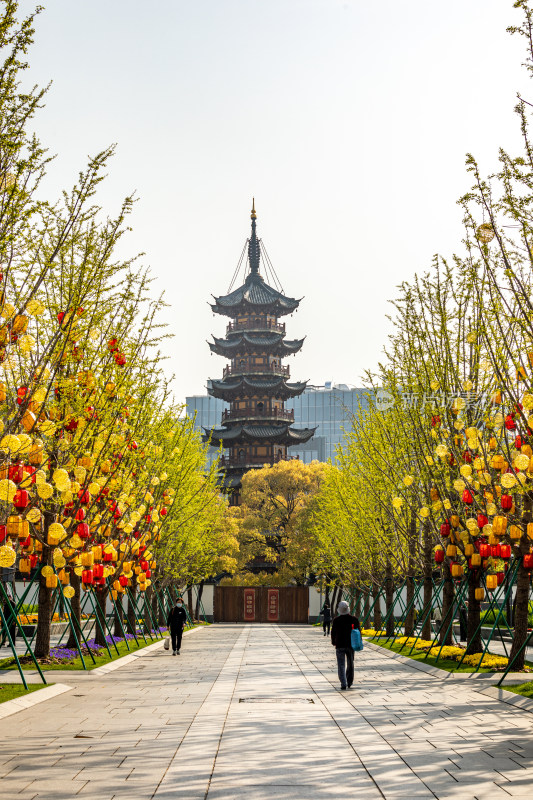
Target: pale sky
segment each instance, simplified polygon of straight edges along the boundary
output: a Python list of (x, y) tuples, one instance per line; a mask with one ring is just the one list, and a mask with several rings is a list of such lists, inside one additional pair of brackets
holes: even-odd
[(125, 254), (142, 252), (170, 306), (165, 318), (175, 339), (166, 346), (168, 372), (176, 372), (175, 399), (204, 392), (206, 378), (220, 376), (225, 360), (211, 355), (205, 340), (212, 334), (223, 335), (227, 319), (213, 316), (208, 305), (211, 294), (225, 294), (249, 230), (252, 195), (257, 199), (258, 230), (288, 296), (305, 297), (294, 317), (285, 318), (289, 339), (307, 335), (303, 351), (289, 360), (293, 379), (319, 384), (327, 380), (359, 385), (364, 370), (376, 366), (389, 328), (385, 318), (397, 284), (428, 267), (435, 252), (448, 256), (461, 249), (461, 214), (455, 200), (470, 187), (464, 164), (465, 152), (473, 151), (487, 171), (495, 167), (499, 145), (513, 149), (520, 138), (513, 110), (517, 89), (533, 101), (533, 88), (522, 67), (524, 43), (504, 30), (520, 18), (509, 0), (380, 0), (104, 0), (48, 0), (46, 11), (38, 18), (36, 43), (30, 54), (32, 82), (53, 82), (35, 131), (56, 156), (45, 187), (51, 198), (74, 181), (87, 156), (116, 141), (118, 151), (98, 200), (112, 214), (122, 196), (135, 189), (139, 197)]

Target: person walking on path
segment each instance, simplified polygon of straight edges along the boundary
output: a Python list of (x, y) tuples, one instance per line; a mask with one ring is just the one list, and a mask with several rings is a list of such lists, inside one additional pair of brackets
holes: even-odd
[(351, 646), (351, 632), (353, 628), (360, 630), (360, 626), (359, 619), (349, 613), (349, 604), (342, 599), (337, 606), (338, 615), (334, 618), (331, 629), (331, 637), (332, 645), (336, 648), (336, 652), (338, 671), (338, 675), (341, 686), (341, 691), (351, 687), (354, 679), (354, 652)]
[(183, 630), (187, 620), (187, 615), (183, 603), (182, 598), (177, 598), (175, 605), (170, 611), (167, 621), (167, 626), (170, 630), (172, 642), (173, 656), (180, 653)]
[(320, 612), (323, 617), (323, 626), (324, 636), (330, 635), (331, 619), (331, 611), (330, 606), (328, 601), (326, 600), (323, 605), (321, 612)]

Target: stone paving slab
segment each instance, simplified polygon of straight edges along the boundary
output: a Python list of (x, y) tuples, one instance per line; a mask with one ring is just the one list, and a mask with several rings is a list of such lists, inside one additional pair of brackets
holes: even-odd
[(343, 693), (338, 688), (334, 650), (319, 629), (305, 626), (223, 625), (197, 629), (195, 636), (185, 639), (181, 656), (173, 657), (159, 646), (144, 649), (142, 658), (127, 659), (119, 669), (87, 678), (74, 672), (67, 673), (71, 690), (2, 720), (5, 732), (0, 741), (0, 795), (3, 800), (59, 800), (78, 797), (88, 800), (280, 800), (335, 800), (356, 794), (364, 800), (427, 800), (489, 800), (532, 797), (533, 791), (533, 714), (503, 701), (482, 682), (443, 680), (370, 647), (356, 656), (356, 680), (351, 690)]

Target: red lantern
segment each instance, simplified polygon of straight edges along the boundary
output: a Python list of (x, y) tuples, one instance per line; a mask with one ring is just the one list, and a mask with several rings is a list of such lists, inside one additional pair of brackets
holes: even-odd
[(86, 523), (81, 522), (76, 526), (77, 533), (82, 539), (86, 539), (89, 537), (90, 533), (89, 525)]
[(126, 365), (126, 358), (124, 354), (119, 352), (116, 352), (114, 356), (115, 361), (117, 365), (122, 366)]
[(501, 571), (497, 573), (496, 572), (498, 586), (502, 584), (505, 576), (505, 573)]
[(508, 544), (504, 544), (500, 545), (500, 557), (504, 559), (507, 559), (511, 557), (511, 546)]
[(29, 536), (27, 538), (23, 540), (19, 540), (19, 543), (22, 548), (30, 548), (31, 546), (31, 535), (27, 535)]
[(36, 469), (34, 466), (28, 465), (24, 465), (23, 470), (27, 477), (25, 478), (25, 482), (27, 482), (27, 478), (30, 477), (31, 479), (31, 483), (35, 483), (36, 481)]
[(104, 554), (104, 561), (107, 562), (113, 561), (113, 553), (109, 552), (110, 553), (106, 552)]
[(473, 503), (473, 498), (471, 493), (468, 489), (464, 489), (463, 493), (462, 494), (462, 502), (469, 505)]
[(14, 464), (9, 467), (8, 471), (8, 475), (9, 479), (16, 483), (18, 483), (22, 481), (24, 477), (24, 469), (22, 464)]
[(482, 558), (486, 558), (490, 557), (491, 553), (491, 548), (488, 544), (482, 543), (479, 547), (479, 553)]
[(99, 579), (103, 577), (103, 565), (101, 564), (95, 564), (92, 570), (93, 574), (93, 578), (97, 578)]
[(93, 571), (90, 569), (82, 571), (82, 581), (84, 584), (91, 585), (93, 582)]
[(507, 511), (511, 510), (513, 504), (513, 500), (512, 496), (506, 494), (502, 494), (501, 499), (501, 506), (503, 510)]
[(118, 348), (118, 340), (115, 338), (113, 338), (108, 341), (108, 348), (110, 352), (115, 352)]
[(81, 490), (78, 492), (78, 496), (82, 504), (87, 505), (89, 504), (91, 500), (90, 493), (86, 490)]
[[(166, 508), (164, 506), (159, 512), (161, 516), (166, 516), (168, 512)], [(442, 525), (441, 527), (441, 536), (442, 534)]]
[(488, 518), (485, 514), (479, 513), (477, 517), (477, 524), (480, 530), (483, 529), (484, 526), (488, 524)]
[(3, 542), (6, 537), (6, 525), (0, 525), (0, 543)]
[(525, 569), (533, 569), (533, 554), (525, 554), (523, 557), (523, 565)]
[(146, 578), (150, 578), (151, 576), (151, 571), (150, 569), (146, 569), (145, 572)]
[(465, 450), (462, 455), (463, 460), (467, 463), (471, 463), (473, 459), (471, 454), (469, 450)]
[(13, 505), (18, 509), (23, 509), (27, 507), (29, 503), (28, 491), (18, 489), (13, 498)]
[(128, 584), (128, 579), (123, 575), (122, 574), (119, 578), (120, 585), (125, 588)]
[(36, 567), (38, 563), (39, 559), (39, 556), (35, 554), (31, 554), (33, 555), (30, 555), (30, 565), (32, 569)]
[(445, 554), (444, 555), (444, 550), (438, 548), (435, 552), (435, 561), (438, 565), (444, 562), (444, 558)]
[(85, 519), (86, 513), (84, 509), (80, 508), (76, 513), (74, 518), (78, 521), (82, 521)]
[(495, 558), (499, 558), (501, 554), (501, 548), (500, 544), (496, 544), (498, 545), (492, 545), (491, 548), (491, 557)]
[(149, 570), (149, 565), (147, 561), (143, 559), (140, 563), (141, 570), (145, 573), (148, 568)]
[(505, 428), (508, 430), (515, 430), (516, 428), (516, 424), (512, 416), (510, 414), (506, 416), (505, 421)]
[(517, 435), (515, 439), (514, 446), (517, 450), (520, 450), (522, 446), (523, 442), (522, 437), (519, 435)]

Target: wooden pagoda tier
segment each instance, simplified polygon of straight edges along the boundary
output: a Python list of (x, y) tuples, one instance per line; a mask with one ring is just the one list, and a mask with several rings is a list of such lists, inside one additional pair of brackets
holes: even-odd
[(232, 318), (224, 338), (213, 337), (209, 345), (212, 352), (230, 359), (230, 364), (224, 370), (222, 379), (209, 381), (208, 393), (231, 404), (224, 413), (221, 427), (212, 430), (206, 429), (204, 439), (214, 445), (230, 449), (220, 465), (224, 468), (222, 483), (232, 494), (232, 502), (238, 502), (238, 492), (243, 474), (250, 468), (258, 468), (288, 458), (288, 448), (292, 445), (309, 441), (317, 428), (298, 429), (291, 427), (294, 417), (293, 413), (284, 409), (284, 401), (303, 392), (308, 382), (289, 382), (289, 366), (282, 365), (282, 358), (297, 353), (302, 347), (304, 339), (290, 340), (285, 339), (285, 325), (278, 322), (280, 316), (292, 313), (297, 310), (300, 300), (288, 297), (282, 292), (268, 285), (260, 274), (261, 244), (256, 231), (255, 206), (252, 210), (252, 230), (248, 245), (248, 258), (249, 270), (243, 285), (224, 296), (216, 297), (211, 305), (213, 312)]

